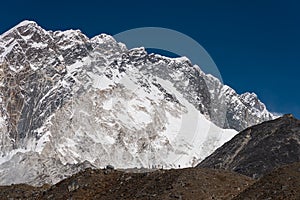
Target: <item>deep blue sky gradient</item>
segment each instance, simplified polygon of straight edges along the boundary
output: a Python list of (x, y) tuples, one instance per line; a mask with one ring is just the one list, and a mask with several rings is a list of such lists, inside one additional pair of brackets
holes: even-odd
[(206, 1), (160, 1), (156, 0), (146, 1), (92, 1), (88, 0), (82, 1), (35, 1), (31, 0), (25, 1), (12, 1), (1, 1), (0, 22), (0, 33), (4, 32), (24, 19), (34, 20), (45, 29), (52, 30), (80, 29), (89, 37), (102, 33), (107, 33), (113, 35), (126, 30), (134, 28), (151, 26), (169, 28), (184, 33), (197, 41), (208, 51), (220, 70), (224, 83), (232, 87), (239, 93), (248, 91), (256, 93), (272, 112), (287, 113), (293, 113), (300, 119), (300, 94), (299, 90), (300, 80), (300, 4), (295, 0), (278, 1), (274, 0), (236, 0), (218, 1), (214, 0)]

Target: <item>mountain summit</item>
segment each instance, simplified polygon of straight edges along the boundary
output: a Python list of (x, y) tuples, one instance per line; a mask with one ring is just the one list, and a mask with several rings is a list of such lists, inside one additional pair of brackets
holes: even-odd
[(232, 137), (239, 131), (249, 126), (275, 118), (253, 93), (238, 94), (213, 76), (204, 74), (198, 66), (194, 65), (186, 58), (169, 58), (155, 54), (148, 54), (144, 48), (127, 49), (125, 45), (116, 41), (112, 36), (101, 34), (90, 39), (78, 30), (56, 31), (46, 31), (33, 21), (24, 21), (0, 36), (0, 135), (1, 139), (0, 156), (0, 184), (20, 183), (25, 182), (32, 184), (54, 183), (85, 167), (102, 167), (110, 163), (118, 168), (143, 167), (186, 167), (195, 165)]

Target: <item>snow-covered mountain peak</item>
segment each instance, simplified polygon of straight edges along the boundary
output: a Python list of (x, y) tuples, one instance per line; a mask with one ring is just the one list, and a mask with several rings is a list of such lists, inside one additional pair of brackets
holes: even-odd
[[(116, 41), (112, 36), (101, 34), (90, 39), (78, 30), (56, 31), (46, 31), (35, 23), (23, 22), (0, 36), (0, 138), (3, 145), (0, 146), (0, 183), (12, 183), (20, 181), (20, 177), (13, 177), (12, 174), (19, 174), (28, 169), (32, 170), (31, 174), (22, 176), (23, 181), (38, 184), (46, 182), (55, 182), (63, 178), (54, 172), (66, 171), (70, 174), (75, 172), (71, 166), (87, 161), (99, 168), (111, 163), (119, 168), (160, 166), (169, 167), (184, 167), (193, 166), (241, 130), (249, 126), (274, 117), (265, 109), (260, 109), (265, 106), (253, 95), (238, 95), (232, 88), (225, 86), (217, 79), (202, 72), (198, 66), (194, 65), (186, 58), (171, 58), (149, 53), (142, 47), (128, 50), (125, 45)], [(41, 162), (49, 163), (42, 166), (37, 164)]]
[(94, 43), (102, 44), (103, 43), (116, 43), (116, 40), (111, 36), (107, 34), (102, 33), (102, 34), (96, 36), (92, 38), (91, 37), (91, 42)]
[(35, 21), (29, 20), (24, 20), (18, 24), (14, 27), (11, 29), (14, 29), (20, 27), (31, 25), (38, 27), (38, 25)]
[(26, 20), (21, 22), (14, 27), (9, 30), (1, 35), (1, 38), (5, 40), (6, 39), (12, 38), (17, 39), (23, 38), (24, 40), (28, 39), (34, 34), (44, 34), (48, 33), (35, 22), (33, 21)]
[(9, 30), (4, 33), (3, 35), (6, 35), (12, 32), (17, 31), (21, 28), (27, 27), (28, 28), (33, 28), (34, 26), (34, 29), (41, 29), (41, 28), (36, 22), (28, 20), (25, 20), (19, 23), (15, 26)]

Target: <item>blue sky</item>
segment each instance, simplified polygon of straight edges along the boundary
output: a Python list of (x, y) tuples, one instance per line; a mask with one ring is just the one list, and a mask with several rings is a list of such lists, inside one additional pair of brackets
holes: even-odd
[(102, 33), (107, 33), (113, 35), (126, 30), (134, 28), (151, 26), (169, 28), (183, 33), (191, 37), (201, 44), (209, 53), (217, 65), (221, 73), (224, 83), (232, 87), (239, 93), (248, 91), (257, 93), (260, 98), (272, 112), (287, 113), (292, 113), (300, 119), (300, 95), (299, 91), (300, 79), (300, 17), (299, 13), (300, 3), (290, 0), (281, 1), (271, 0), (256, 0), (248, 1), (244, 0), (210, 1), (192, 1), (188, 0), (182, 1), (114, 1), (57, 1), (12, 1), (1, 2), (0, 23), (0, 34), (24, 19), (33, 20), (46, 29), (51, 30), (80, 29), (89, 37)]

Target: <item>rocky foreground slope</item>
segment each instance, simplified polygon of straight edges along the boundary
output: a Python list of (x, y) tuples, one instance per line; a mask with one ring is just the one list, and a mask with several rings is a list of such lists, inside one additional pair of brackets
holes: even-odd
[(185, 199), (196, 200), (207, 199), (231, 199), (253, 183), (252, 179), (242, 175), (221, 170), (202, 169), (192, 168), (187, 169), (165, 170), (159, 170), (151, 172), (135, 173), (111, 170), (97, 170), (87, 169), (67, 179), (60, 182), (53, 186), (44, 186), (39, 188), (35, 188), (31, 186), (22, 185), (6, 186), (0, 186), (0, 198), (4, 200), (12, 198), (19, 199), (82, 199), (87, 200), (91, 199), (116, 200), (145, 200), (151, 199), (155, 200), (168, 199)]
[(283, 199), (296, 200), (300, 199), (300, 163), (292, 163), (294, 164), (287, 165), (277, 169), (266, 175), (245, 190), (238, 195), (234, 200), (263, 199), (272, 199), (277, 200)]
[(300, 120), (296, 119), (290, 113), (280, 118), (257, 125), (246, 129), (237, 135), (231, 140), (218, 149), (211, 155), (201, 162), (198, 167), (212, 168), (217, 169), (224, 169), (234, 171), (254, 178), (258, 178), (268, 173), (277, 167), (294, 162), (300, 162)]
[(269, 199), (280, 200), (284, 199), (295, 200), (300, 199), (300, 163), (294, 163), (276, 169), (256, 180), (230, 171), (202, 168), (194, 168), (167, 170), (160, 170), (148, 172), (139, 168), (139, 173), (136, 173), (136, 169), (120, 171), (109, 169), (99, 170), (87, 169), (54, 185), (44, 185), (41, 187), (35, 187), (25, 184), (5, 186), (0, 186), (0, 199), (6, 200), (11, 199), (41, 200), (46, 199), (82, 199), (86, 200), (93, 199), (113, 200), (124, 199), (132, 200), (161, 199), (170, 199), (205, 200), (209, 199), (240, 200)]

